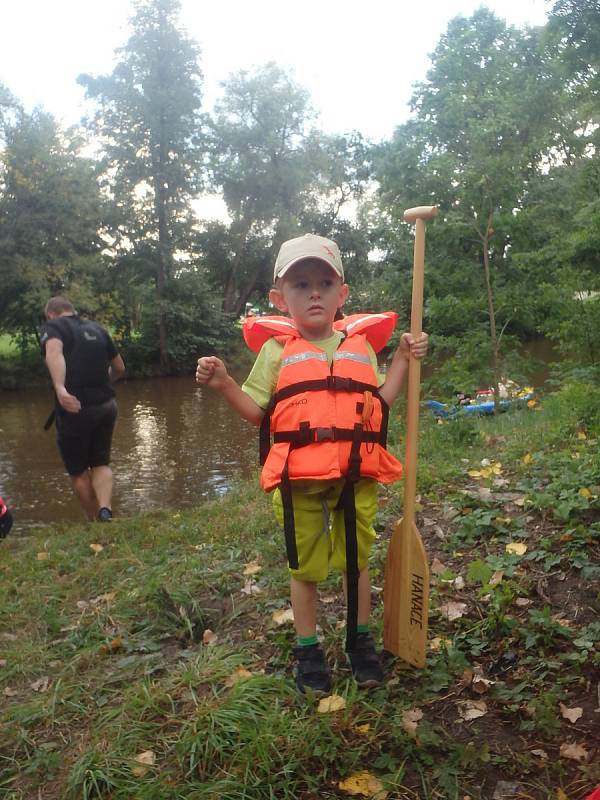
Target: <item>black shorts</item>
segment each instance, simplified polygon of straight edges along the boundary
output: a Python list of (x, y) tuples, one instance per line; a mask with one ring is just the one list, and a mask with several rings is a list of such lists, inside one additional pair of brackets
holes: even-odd
[(57, 439), (59, 450), (67, 472), (72, 476), (79, 475), (89, 468), (109, 465), (113, 430), (117, 416), (117, 402), (112, 398), (103, 404), (85, 407), (77, 414), (72, 414), (60, 409), (56, 416)]

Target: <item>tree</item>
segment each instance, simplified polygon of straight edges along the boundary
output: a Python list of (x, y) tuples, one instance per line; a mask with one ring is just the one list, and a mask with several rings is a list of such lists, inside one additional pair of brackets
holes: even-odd
[(502, 335), (512, 316), (507, 308), (499, 331), (494, 300), (494, 283), (500, 283), (509, 259), (511, 227), (529, 181), (541, 168), (543, 162), (568, 152), (577, 143), (571, 117), (565, 113), (566, 105), (559, 76), (539, 44), (540, 30), (510, 28), (484, 7), (468, 19), (461, 17), (452, 20), (433, 54), (427, 80), (417, 85), (412, 99), (413, 119), (398, 129), (390, 146), (384, 151), (380, 175), (384, 207), (391, 210), (397, 220), (401, 207), (439, 202), (445, 215), (446, 236), (454, 240), (454, 252), (465, 262), (481, 259), (493, 364), (493, 380), (497, 400)]
[(199, 65), (199, 48), (177, 25), (180, 3), (176, 0), (149, 0), (135, 3), (136, 12), (131, 21), (133, 31), (127, 43), (119, 52), (120, 60), (111, 75), (94, 78), (88, 75), (80, 76), (79, 81), (86, 89), (87, 96), (97, 101), (99, 107), (91, 126), (103, 147), (105, 183), (121, 213), (110, 228), (117, 254), (130, 255), (132, 249), (151, 250), (154, 281), (157, 295), (160, 363), (164, 369), (168, 366), (167, 317), (167, 285), (174, 278), (176, 253), (188, 249), (193, 218), (190, 204), (200, 185), (200, 164), (202, 155), (201, 72)]
[(224, 311), (239, 314), (250, 296), (257, 292), (267, 293), (271, 278), (270, 274), (276, 250), (284, 239), (308, 230), (325, 235), (332, 235), (340, 218), (341, 208), (364, 192), (369, 172), (368, 147), (359, 135), (328, 137), (315, 129), (313, 113), (306, 90), (296, 84), (286, 72), (272, 62), (251, 72), (243, 71), (233, 75), (224, 85), (224, 95), (216, 107), (216, 114), (211, 123), (210, 172), (213, 185), (221, 191), (231, 216), (231, 224), (219, 248), (219, 260), (214, 260), (216, 228), (211, 227), (201, 239), (215, 286), (222, 294)]
[(2, 154), (2, 185), (0, 195), (0, 329), (19, 337), (23, 345), (37, 330), (45, 303), (52, 294), (68, 293), (80, 310), (96, 311), (102, 299), (103, 260), (101, 253), (104, 246), (99, 234), (103, 221), (103, 205), (96, 179), (94, 162), (80, 156), (81, 140), (73, 133), (63, 133), (50, 115), (36, 110), (32, 115), (21, 114), (15, 124), (6, 126), (6, 147)]

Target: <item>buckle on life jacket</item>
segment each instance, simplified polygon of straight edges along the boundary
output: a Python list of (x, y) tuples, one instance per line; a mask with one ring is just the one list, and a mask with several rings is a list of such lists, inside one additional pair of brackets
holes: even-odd
[(329, 441), (336, 442), (335, 431), (336, 431), (335, 427), (318, 427), (313, 429), (315, 442)]
[(330, 375), (326, 377), (327, 389), (337, 391), (346, 391), (350, 392), (355, 390), (356, 381), (351, 378)]

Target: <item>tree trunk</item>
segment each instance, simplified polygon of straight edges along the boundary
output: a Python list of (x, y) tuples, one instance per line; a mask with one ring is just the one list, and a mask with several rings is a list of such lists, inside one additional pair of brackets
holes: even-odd
[(494, 413), (498, 414), (500, 409), (499, 400), (499, 387), (500, 375), (499, 352), (499, 345), (496, 327), (495, 313), (489, 263), (489, 243), (493, 230), (491, 226), (492, 218), (491, 212), (488, 218), (485, 234), (481, 235), (483, 255), (483, 260), (486, 288), (489, 320), (490, 324), (490, 336), (492, 344), (493, 364), (493, 379), (494, 407)]
[(234, 313), (239, 304), (236, 300), (235, 294), (236, 282), (235, 278), (243, 261), (243, 254), (248, 234), (252, 226), (252, 216), (251, 209), (247, 209), (244, 214), (243, 218), (240, 222), (240, 231), (237, 237), (237, 245), (234, 259), (225, 284), (223, 298), (222, 310), (227, 313)]
[(157, 293), (159, 312), (159, 358), (162, 371), (168, 372), (169, 366), (168, 345), (166, 315), (164, 305), (166, 283), (170, 276), (170, 248), (167, 215), (166, 179), (164, 175), (164, 168), (167, 156), (164, 132), (164, 120), (161, 120), (159, 145), (158, 163), (156, 166), (154, 192), (155, 204), (155, 210), (158, 228), (158, 255), (157, 278)]

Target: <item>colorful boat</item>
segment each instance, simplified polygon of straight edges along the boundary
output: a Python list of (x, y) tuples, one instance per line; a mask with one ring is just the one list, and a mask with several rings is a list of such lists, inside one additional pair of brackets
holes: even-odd
[[(489, 390), (482, 390), (477, 392), (475, 400), (465, 404), (452, 405), (433, 400), (426, 400), (425, 404), (439, 419), (449, 419), (467, 415), (492, 415), (494, 411), (493, 391)], [(510, 397), (499, 399), (499, 410), (503, 412), (515, 407), (520, 407), (524, 405), (530, 405), (534, 397), (533, 387), (527, 387)]]

